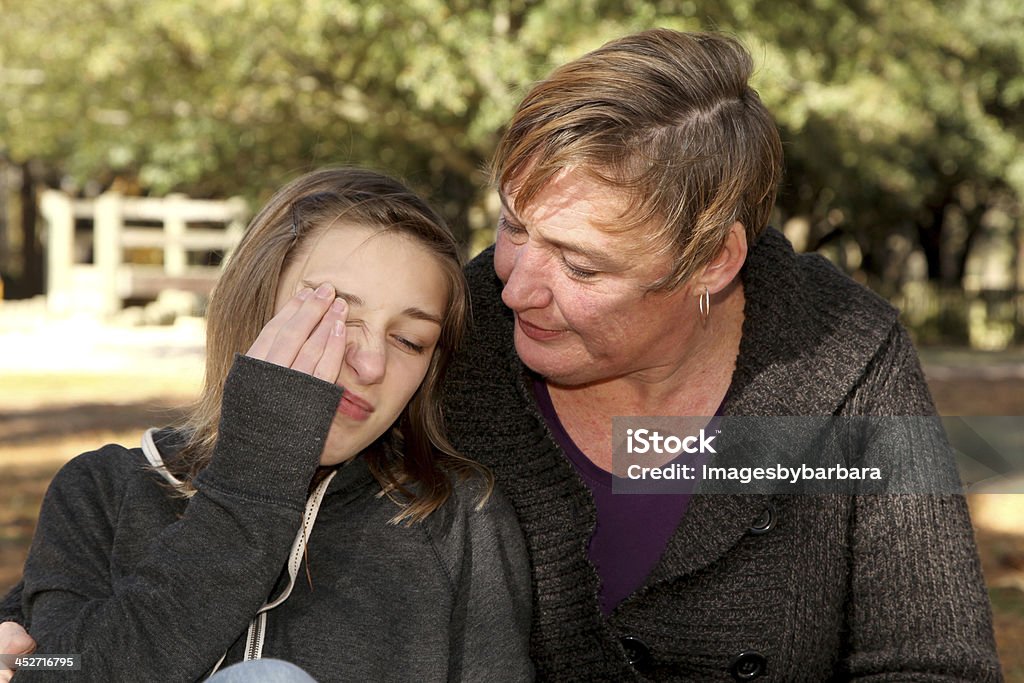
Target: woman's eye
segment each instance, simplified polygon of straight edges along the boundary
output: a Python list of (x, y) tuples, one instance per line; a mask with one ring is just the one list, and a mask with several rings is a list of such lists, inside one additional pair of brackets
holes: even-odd
[(592, 278), (598, 274), (598, 271), (583, 269), (575, 266), (563, 258), (562, 261), (563, 267), (569, 276), (578, 279), (583, 280)]
[(500, 214), (498, 221), (498, 229), (508, 235), (513, 239), (521, 237), (526, 233), (525, 229), (520, 225), (513, 223), (503, 214)]

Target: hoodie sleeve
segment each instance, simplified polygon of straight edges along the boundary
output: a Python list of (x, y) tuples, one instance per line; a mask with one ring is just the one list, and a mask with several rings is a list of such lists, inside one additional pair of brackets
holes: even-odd
[[(22, 607), (40, 654), (77, 654), (82, 666), (75, 680), (195, 680), (211, 668), (245, 628), (269, 594), (281, 570), (300, 522), (307, 490), (316, 468), (342, 390), (303, 373), (238, 355), (226, 381), (218, 440), (211, 462), (194, 481), (196, 490), (179, 517), (168, 511), (166, 526), (133, 528), (130, 523), (141, 516), (126, 508), (134, 500), (125, 494), (128, 477), (138, 475), (138, 460), (127, 450), (114, 445), (76, 458), (58, 473), (45, 496), (37, 530), (25, 568)], [(142, 556), (130, 576), (113, 576), (111, 558), (115, 537), (127, 534), (145, 546)], [(21, 671), (17, 679), (59, 680), (69, 674), (59, 671)]]

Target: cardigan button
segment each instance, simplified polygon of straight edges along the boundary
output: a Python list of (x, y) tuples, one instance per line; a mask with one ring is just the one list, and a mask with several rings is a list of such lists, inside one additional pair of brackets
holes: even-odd
[(650, 651), (647, 645), (637, 637), (628, 635), (620, 638), (620, 643), (625, 652), (627, 661), (630, 665), (636, 668), (642, 668), (651, 662)]
[(769, 503), (767, 506), (748, 529), (748, 532), (753, 535), (759, 535), (764, 534), (772, 530), (775, 526), (777, 518), (777, 512), (775, 506)]
[(763, 655), (755, 651), (745, 651), (736, 656), (733, 660), (730, 666), (730, 671), (734, 679), (738, 681), (749, 681), (764, 675), (767, 671), (767, 660)]

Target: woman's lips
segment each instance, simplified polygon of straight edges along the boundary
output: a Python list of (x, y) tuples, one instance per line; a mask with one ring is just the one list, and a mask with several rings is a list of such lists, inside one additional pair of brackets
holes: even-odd
[(336, 411), (346, 416), (359, 421), (366, 420), (374, 410), (373, 406), (360, 397), (345, 389)]
[(516, 319), (520, 329), (526, 336), (536, 341), (550, 341), (560, 337), (564, 334), (564, 330), (553, 330), (537, 326), (527, 322), (517, 315)]

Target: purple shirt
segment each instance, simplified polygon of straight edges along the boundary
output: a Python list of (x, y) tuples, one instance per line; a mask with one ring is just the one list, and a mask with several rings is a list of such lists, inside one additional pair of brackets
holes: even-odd
[(606, 616), (641, 586), (662, 555), (669, 539), (684, 515), (691, 499), (691, 494), (613, 493), (613, 484), (618, 488), (629, 481), (616, 477), (595, 465), (576, 445), (563, 427), (553, 406), (546, 383), (537, 377), (533, 384), (534, 394), (541, 412), (557, 442), (591, 491), (596, 509), (596, 526), (588, 547), (588, 555), (600, 578), (600, 607)]

